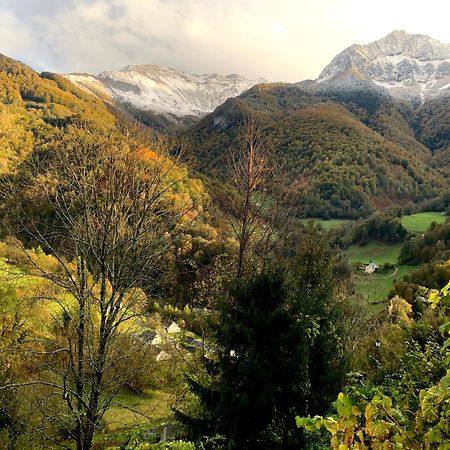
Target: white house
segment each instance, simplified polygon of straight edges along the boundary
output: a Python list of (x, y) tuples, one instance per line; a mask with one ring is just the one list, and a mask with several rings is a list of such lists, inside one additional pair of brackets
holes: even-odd
[(365, 272), (370, 274), (375, 272), (379, 267), (376, 263), (372, 262), (370, 262), (370, 264), (365, 267)]
[(163, 342), (163, 340), (160, 334), (156, 333), (154, 337), (151, 342), (151, 345), (157, 346), (162, 344)]

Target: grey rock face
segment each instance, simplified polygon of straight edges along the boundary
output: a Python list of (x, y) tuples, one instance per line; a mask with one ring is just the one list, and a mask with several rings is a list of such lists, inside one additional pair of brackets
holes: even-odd
[[(325, 68), (315, 82), (319, 84), (324, 83), (323, 89), (316, 85), (316, 90), (328, 89), (343, 84), (341, 79), (344, 74), (351, 74), (359, 80), (364, 79), (388, 91), (392, 96), (407, 99), (424, 100), (430, 97), (450, 94), (450, 44), (445, 44), (425, 35), (409, 34), (404, 31), (394, 31), (384, 38), (366, 45), (352, 45), (336, 56)], [(351, 80), (348, 85), (352, 85)]]
[(228, 98), (237, 96), (246, 90), (259, 83), (266, 82), (262, 79), (250, 80), (236, 74), (227, 75), (211, 74), (195, 75), (158, 65), (157, 64), (128, 66), (118, 71), (112, 71), (104, 72), (97, 76), (82, 74), (70, 74), (65, 76), (80, 87), (109, 100), (130, 105), (137, 109), (151, 111), (158, 114), (180, 117), (185, 116), (203, 116), (212, 111)]

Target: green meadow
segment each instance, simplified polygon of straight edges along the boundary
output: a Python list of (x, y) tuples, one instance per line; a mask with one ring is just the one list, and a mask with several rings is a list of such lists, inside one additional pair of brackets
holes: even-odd
[(424, 233), (428, 229), (432, 222), (440, 223), (444, 223), (446, 221), (447, 217), (438, 212), (423, 212), (410, 215), (405, 215), (402, 219), (402, 223), (409, 233)]
[(400, 267), (391, 269), (387, 272), (383, 273), (366, 274), (362, 270), (358, 270), (354, 280), (355, 282), (355, 287), (356, 291), (370, 302), (377, 304), (386, 300), (395, 282), (402, 280), (403, 276), (415, 270), (418, 266), (398, 266)]
[(314, 218), (310, 218), (308, 219), (302, 219), (301, 222), (305, 225), (309, 223), (313, 223), (315, 225), (319, 225), (326, 231), (328, 231), (341, 225), (352, 221), (348, 220), (340, 219), (331, 219), (327, 220)]
[(350, 246), (345, 252), (350, 262), (355, 263), (369, 264), (371, 262), (381, 265), (387, 263), (397, 264), (399, 256), (403, 243), (389, 244), (372, 241), (365, 245), (359, 245), (355, 244)]

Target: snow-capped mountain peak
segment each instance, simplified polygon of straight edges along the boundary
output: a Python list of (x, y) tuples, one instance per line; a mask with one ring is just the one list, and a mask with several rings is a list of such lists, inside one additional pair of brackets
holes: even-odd
[(371, 82), (385, 90), (395, 97), (423, 100), (427, 98), (445, 93), (450, 93), (450, 44), (443, 43), (425, 35), (415, 34), (409, 34), (401, 30), (396, 30), (380, 40), (364, 45), (355, 44), (349, 47), (335, 57), (324, 69), (316, 81), (331, 86), (338, 77), (342, 78), (342, 74), (351, 71), (357, 73), (369, 83)]
[(213, 74), (192, 74), (155, 64), (146, 64), (144, 65), (129, 65), (120, 70), (103, 72), (97, 76), (82, 74), (71, 74), (65, 76), (80, 87), (86, 89), (99, 96), (124, 104), (128, 104), (137, 109), (150, 111), (158, 114), (171, 115), (179, 117), (191, 115), (196, 116), (202, 116), (212, 111), (228, 98), (237, 96), (254, 85), (266, 81), (262, 79), (250, 80), (236, 74), (225, 75)]

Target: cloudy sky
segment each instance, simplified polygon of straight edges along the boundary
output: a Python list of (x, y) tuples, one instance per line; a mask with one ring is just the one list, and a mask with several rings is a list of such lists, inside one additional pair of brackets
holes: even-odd
[(196, 73), (216, 72), (225, 74), (238, 73), (252, 78), (263, 77), (269, 80), (295, 81), (317, 77), (322, 68), (339, 52), (353, 43), (366, 43), (382, 37), (395, 29), (403, 29), (409, 32), (427, 34), (444, 42), (450, 42), (450, 2), (446, 0), (206, 0), (0, 0), (0, 52), (25, 62), (40, 71), (99, 73), (104, 70), (119, 69), (128, 64), (157, 63)]

